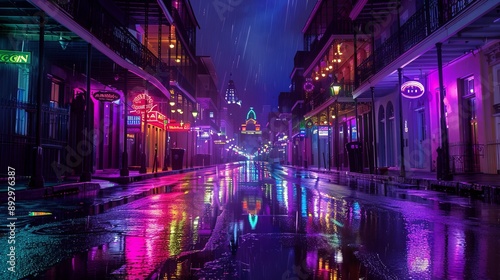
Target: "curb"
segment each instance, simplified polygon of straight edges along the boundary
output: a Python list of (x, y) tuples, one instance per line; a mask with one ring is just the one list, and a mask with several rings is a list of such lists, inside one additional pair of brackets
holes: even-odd
[[(100, 189), (100, 184), (91, 182), (82, 182), (78, 183), (73, 183), (53, 186), (36, 189), (32, 189), (16, 190), (15, 195), (16, 200), (22, 200), (37, 199), (46, 198), (64, 195), (69, 193), (73, 193), (93, 191)], [(0, 192), (0, 198), (2, 201), (7, 200), (8, 194), (7, 192)]]

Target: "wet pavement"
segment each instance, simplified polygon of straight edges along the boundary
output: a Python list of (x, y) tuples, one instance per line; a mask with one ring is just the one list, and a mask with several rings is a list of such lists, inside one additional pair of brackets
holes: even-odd
[[(117, 185), (95, 191), (40, 200), (26, 201), (19, 205), (16, 235), (16, 274), (10, 273), (5, 265), (1, 269), (2, 279), (369, 279), (500, 279), (500, 210), (498, 205), (439, 192), (399, 187), (369, 180), (364, 181), (344, 176), (325, 176), (315, 172), (284, 167), (277, 168), (263, 163), (246, 162), (235, 165), (220, 166), (138, 182), (123, 186)], [(29, 216), (35, 211), (52, 213), (46, 216)], [(1, 242), (0, 251), (8, 252), (8, 242)], [(1, 236), (7, 236), (8, 230), (2, 229)], [(1, 262), (6, 263), (6, 254), (2, 254)], [(7, 219), (3, 212), (0, 219)]]

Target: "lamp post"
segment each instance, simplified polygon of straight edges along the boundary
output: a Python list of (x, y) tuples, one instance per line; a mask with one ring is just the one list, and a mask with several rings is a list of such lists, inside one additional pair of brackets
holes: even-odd
[(335, 136), (334, 134), (335, 140), (335, 152), (336, 156), (335, 163), (337, 170), (340, 170), (339, 154), (340, 150), (339, 143), (340, 143), (339, 134), (339, 121), (338, 112), (339, 114), (338, 106), (338, 96), (340, 92), (341, 88), (341, 86), (338, 82), (336, 77), (334, 74), (333, 79), (333, 81), (330, 87), (331, 87), (331, 92), (333, 96), (337, 98), (335, 102)]
[(192, 135), (193, 141), (192, 139), (193, 144), (193, 148), (191, 158), (191, 169), (194, 165), (194, 163), (193, 163), (196, 153), (197, 141), (197, 137), (196, 133), (197, 133), (196, 123), (196, 119), (198, 115), (198, 110), (197, 112), (196, 108), (191, 112), (194, 120), (194, 124), (191, 130), (193, 133), (193, 137)]

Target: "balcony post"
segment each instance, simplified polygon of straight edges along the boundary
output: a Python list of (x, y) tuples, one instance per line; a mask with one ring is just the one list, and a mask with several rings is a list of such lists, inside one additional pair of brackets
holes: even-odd
[(90, 111), (91, 109), (91, 93), (90, 95), (91, 87), (91, 70), (92, 50), (92, 46), (89, 42), (87, 45), (86, 80), (86, 90), (85, 101), (86, 101), (84, 121), (84, 138), (87, 142), (89, 154), (86, 156), (84, 156), (83, 163), (83, 169), (82, 173), (80, 177), (80, 181), (85, 182), (91, 181), (91, 177), (93, 151), (93, 144), (94, 135), (90, 132), (92, 116)]
[(36, 120), (36, 145), (33, 150), (34, 156), (33, 174), (30, 179), (29, 184), (29, 188), (44, 188), (44, 178), (42, 173), (43, 167), (43, 152), (41, 143), (42, 129), (42, 104), (43, 100), (42, 95), (43, 95), (44, 65), (44, 44), (45, 22), (45, 15), (42, 13), (39, 18), (39, 49), (38, 58), (37, 97)]
[[(403, 111), (402, 104), (402, 96), (398, 90), (399, 113), (399, 127), (400, 149), (400, 176), (404, 178), (406, 177), (405, 164), (404, 144), (405, 144), (403, 132), (403, 116), (402, 109)], [(402, 76), (402, 68), (398, 68), (398, 72), (399, 90), (401, 87), (403, 82), (402, 81), (403, 77)]]
[(373, 140), (374, 160), (374, 173), (377, 174), (378, 174), (378, 156), (377, 151), (378, 149), (377, 144), (376, 121), (375, 105), (374, 92), (374, 87), (370, 87), (371, 91), (372, 107), (372, 116), (373, 136)]
[(440, 116), (440, 129), (442, 156), (441, 160), (442, 168), (442, 180), (452, 180), (453, 176), (450, 172), (449, 143), (447, 125), (445, 113), (445, 105), (444, 103), (445, 93), (443, 77), (442, 52), (442, 43), (436, 43), (438, 68), (439, 88), (440, 100), (439, 98)]
[(128, 99), (128, 93), (127, 95), (128, 89), (127, 85), (128, 81), (128, 70), (125, 69), (124, 74), (124, 81), (123, 90), (124, 100), (123, 104), (124, 112), (124, 123), (123, 138), (124, 140), (122, 156), (122, 167), (120, 170), (120, 176), (129, 176), (128, 161), (127, 143), (128, 115), (128, 108), (127, 106), (128, 102), (127, 97)]

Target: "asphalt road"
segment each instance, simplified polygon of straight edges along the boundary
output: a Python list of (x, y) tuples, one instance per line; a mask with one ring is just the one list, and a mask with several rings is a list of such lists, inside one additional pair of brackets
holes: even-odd
[[(499, 206), (437, 192), (397, 188), (374, 182), (362, 182), (260, 163), (247, 162), (236, 165), (223, 165), (193, 172), (152, 179), (123, 186), (116, 186), (93, 192), (49, 199), (19, 202), (16, 206), (15, 244), (9, 244), (11, 233), (5, 210), (0, 217), (6, 225), (1, 231), (1, 279), (288, 279), (500, 279), (500, 211)], [(15, 247), (15, 265), (9, 265), (11, 245)], [(45, 212), (51, 215), (30, 216), (29, 212)]]

